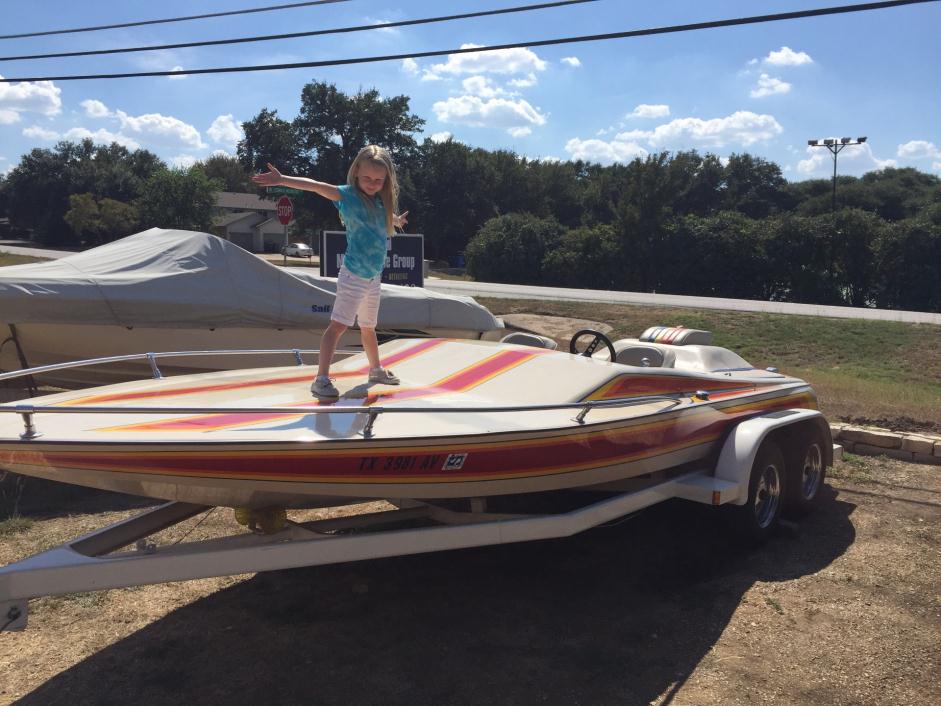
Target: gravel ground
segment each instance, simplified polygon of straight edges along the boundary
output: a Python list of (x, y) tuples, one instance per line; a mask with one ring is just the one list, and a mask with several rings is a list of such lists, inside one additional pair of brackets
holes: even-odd
[[(0, 634), (0, 703), (43, 704), (313, 703), (324, 704), (800, 704), (941, 704), (941, 556), (941, 473), (938, 468), (876, 458), (849, 457), (832, 471), (821, 510), (798, 524), (788, 525), (764, 547), (747, 553), (737, 549), (713, 508), (674, 501), (659, 505), (625, 522), (567, 539), (34, 600), (27, 632)], [(50, 502), (49, 484), (27, 487), (22, 508), (35, 522), (29, 530), (1, 537), (0, 560), (4, 564), (132, 513), (130, 499), (87, 491), (72, 494), (59, 515), (30, 509)], [(219, 510), (194, 529), (195, 522), (166, 531), (164, 542), (191, 530), (190, 540), (233, 529), (231, 513)]]

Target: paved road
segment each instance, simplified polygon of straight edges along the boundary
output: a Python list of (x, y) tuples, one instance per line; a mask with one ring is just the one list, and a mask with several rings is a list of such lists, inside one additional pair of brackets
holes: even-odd
[[(428, 290), (449, 294), (503, 298), (630, 304), (701, 309), (712, 309), (790, 314), (838, 318), (892, 321), (941, 325), (941, 314), (923, 312), (888, 310), (734, 299), (699, 297), (677, 295), (545, 287), (437, 279), (432, 277), (426, 279), (425, 285)], [(7, 245), (0, 241), (0, 251), (37, 257), (59, 258), (73, 253), (33, 248), (16, 245)], [(289, 258), (289, 264), (296, 266), (302, 263), (296, 258)]]

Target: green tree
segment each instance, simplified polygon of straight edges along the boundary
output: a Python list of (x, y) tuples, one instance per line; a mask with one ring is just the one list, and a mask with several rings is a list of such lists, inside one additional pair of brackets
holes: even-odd
[(897, 309), (936, 312), (941, 312), (941, 279), (938, 275), (938, 264), (941, 260), (941, 226), (925, 218), (902, 220), (885, 228), (876, 247), (876, 254), (878, 277), (875, 300), (876, 306)]
[(267, 163), (275, 164), (285, 173), (296, 173), (303, 170), (301, 155), (302, 149), (294, 125), (278, 117), (277, 110), (270, 111), (265, 107), (251, 120), (242, 123), (244, 137), (237, 145), (237, 157), (244, 170), (250, 173), (265, 171)]
[(94, 199), (110, 198), (127, 203), (138, 196), (143, 184), (155, 170), (166, 167), (155, 155), (143, 150), (130, 151), (119, 145), (97, 146), (89, 139), (79, 142), (60, 142), (52, 149), (35, 149), (24, 156), (8, 175), (4, 189), (7, 195), (9, 216), (17, 227), (33, 230), (37, 241), (50, 244), (77, 244), (75, 233), (64, 220), (65, 214), (70, 210), (69, 197), (74, 194), (91, 194)]
[(542, 262), (542, 283), (546, 285), (595, 289), (621, 289), (623, 282), (623, 273), (619, 265), (622, 259), (618, 237), (613, 227), (605, 225), (579, 227), (565, 232), (555, 246), (546, 250)]
[(382, 98), (376, 88), (348, 96), (333, 85), (323, 82), (310, 82), (302, 88), (300, 109), (293, 126), (309, 166), (308, 170), (322, 180), (343, 184), (349, 167), (359, 150), (369, 144), (381, 145), (389, 151), (397, 165), (406, 166), (415, 156), (417, 145), (413, 134), (420, 132), (425, 121), (409, 111), (409, 98), (403, 95)]
[(222, 190), (230, 192), (253, 193), (257, 190), (250, 178), (250, 174), (243, 166), (239, 159), (229, 155), (215, 154), (202, 161), (195, 164), (194, 168), (200, 169), (207, 178), (216, 180), (222, 184)]
[(563, 227), (553, 219), (541, 219), (528, 214), (509, 214), (488, 220), (467, 246), (466, 255), (468, 273), (478, 280), (527, 284), (540, 284), (544, 282), (542, 267), (546, 254), (557, 246), (564, 232)]
[(663, 264), (661, 291), (680, 294), (751, 299), (768, 299), (772, 294), (761, 221), (749, 218), (737, 212), (721, 212), (705, 218), (693, 215), (688, 215), (671, 222), (667, 228), (665, 244), (671, 255)]
[(135, 203), (140, 215), (140, 221), (143, 228), (157, 227), (161, 228), (208, 231), (211, 225), (213, 208), (215, 203), (215, 193), (220, 190), (220, 183), (206, 177), (202, 170), (194, 168), (188, 170), (178, 169), (165, 169), (154, 174), (144, 185), (141, 196)]
[(65, 221), (83, 243), (91, 241), (97, 244), (103, 225), (98, 205), (92, 194), (74, 194), (69, 197), (70, 210), (63, 216)]
[(138, 228), (139, 218), (137, 208), (131, 204), (124, 203), (113, 199), (103, 198), (99, 203), (99, 212), (105, 241), (109, 241), (132, 234)]
[(732, 154), (725, 168), (725, 187), (724, 210), (737, 211), (751, 218), (763, 218), (779, 211), (786, 201), (785, 180), (778, 165), (775, 163), (747, 154)]

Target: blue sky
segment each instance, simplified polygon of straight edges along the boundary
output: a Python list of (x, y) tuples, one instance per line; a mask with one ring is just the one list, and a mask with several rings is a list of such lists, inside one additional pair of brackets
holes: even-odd
[[(628, 39), (338, 67), (180, 77), (0, 84), (0, 174), (5, 173), (30, 149), (86, 136), (151, 150), (171, 164), (185, 166), (219, 151), (234, 154), (241, 123), (268, 107), (289, 121), (298, 113), (302, 85), (315, 79), (332, 83), (348, 94), (375, 87), (383, 96), (408, 95), (411, 110), (427, 121), (421, 137), (453, 138), (473, 147), (510, 149), (531, 159), (586, 159), (608, 164), (657, 151), (695, 149), (724, 156), (747, 151), (778, 163), (789, 180), (830, 177), (833, 161), (827, 149), (807, 147), (808, 138), (868, 136), (866, 145), (848, 147), (839, 155), (839, 173), (857, 175), (886, 166), (910, 166), (941, 175), (941, 97), (937, 76), (941, 67), (941, 2), (854, 14)], [(0, 75), (7, 77), (160, 70), (311, 61), (438, 50), (621, 31), (836, 5), (834, 0), (747, 1), (601, 0), (570, 7), (446, 23), (271, 42), (92, 57), (0, 62)], [(355, 0), (311, 7), (117, 30), (0, 40), (0, 56), (111, 48), (271, 34), (394, 21), (520, 5), (528, 0), (462, 0), (452, 3), (411, 0)], [(167, 0), (163, 2), (46, 0), (33, 3), (5, 3), (0, 35), (154, 19), (280, 4), (285, 0)]]

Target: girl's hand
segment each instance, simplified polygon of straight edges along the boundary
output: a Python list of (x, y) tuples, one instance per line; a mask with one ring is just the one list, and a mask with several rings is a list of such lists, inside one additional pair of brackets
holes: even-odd
[(406, 211), (401, 214), (395, 215), (393, 217), (393, 226), (396, 228), (403, 228), (408, 222), (407, 216), (409, 212)]
[(254, 183), (260, 186), (276, 186), (280, 184), (282, 177), (282, 175), (278, 169), (268, 162), (267, 166), (269, 170), (268, 172), (254, 175), (250, 178)]

